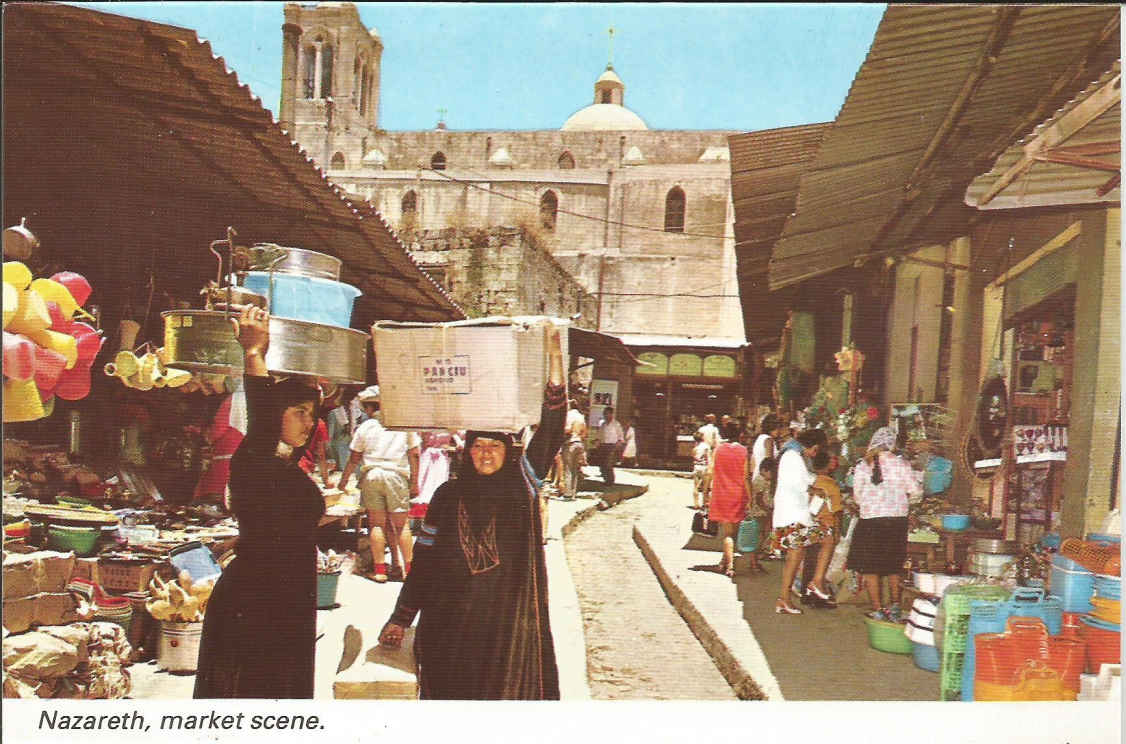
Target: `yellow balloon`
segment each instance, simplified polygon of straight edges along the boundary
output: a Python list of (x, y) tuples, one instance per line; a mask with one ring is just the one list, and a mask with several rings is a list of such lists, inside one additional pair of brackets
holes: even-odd
[(24, 334), (41, 347), (55, 351), (63, 355), (66, 359), (65, 369), (72, 369), (77, 361), (77, 342), (74, 336), (67, 334), (49, 330), (43, 330), (35, 332)]
[(12, 317), (8, 322), (11, 332), (27, 335), (47, 329), (51, 324), (50, 316), (43, 298), (37, 292), (27, 289), (20, 293), (19, 302)]
[(33, 379), (22, 381), (18, 380), (6, 379), (3, 384), (3, 422), (20, 422), (37, 420), (42, 418), (46, 415), (39, 391)]
[(18, 290), (24, 290), (32, 283), (32, 275), (28, 267), (21, 262), (17, 261), (3, 262), (3, 281), (11, 284)]
[(14, 316), (19, 305), (19, 299), (20, 293), (11, 283), (3, 282), (3, 328), (6, 329)]
[(30, 290), (38, 293), (45, 302), (56, 302), (65, 318), (70, 319), (78, 308), (78, 304), (68, 289), (60, 283), (51, 279), (39, 278), (31, 282)]

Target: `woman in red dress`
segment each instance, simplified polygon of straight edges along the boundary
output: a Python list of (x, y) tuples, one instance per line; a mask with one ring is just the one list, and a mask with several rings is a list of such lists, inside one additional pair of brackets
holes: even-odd
[(729, 577), (734, 578), (734, 539), (739, 524), (745, 519), (750, 499), (750, 494), (747, 485), (750, 473), (750, 459), (746, 447), (736, 441), (737, 434), (724, 431), (724, 437), (713, 453), (714, 470), (711, 500), (709, 504), (709, 519), (720, 524), (723, 541), (723, 558), (718, 567)]

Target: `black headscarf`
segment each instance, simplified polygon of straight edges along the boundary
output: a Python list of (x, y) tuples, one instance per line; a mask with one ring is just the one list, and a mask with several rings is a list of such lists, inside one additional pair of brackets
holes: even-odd
[[(268, 383), (267, 394), (259, 401), (257, 406), (248, 406), (249, 419), (247, 436), (244, 440), (244, 444), (255, 449), (261, 449), (272, 455), (281, 439), (281, 423), (285, 409), (312, 401), (316, 407), (320, 401), (320, 393), (318, 389), (310, 386), (295, 378), (290, 378), (281, 381)], [(293, 448), (292, 461), (298, 462), (304, 454), (309, 442), (307, 440), (303, 445)]]
[[(458, 475), (457, 486), (474, 527), (478, 527), (495, 514), (495, 507), (519, 498), (527, 492), (526, 478), (521, 462), (522, 450), (516, 446), (513, 436), (507, 432), (471, 430), (466, 434), (464, 459)], [(470, 449), (477, 438), (494, 439), (503, 442), (506, 448), (504, 461), (500, 469), (490, 475), (481, 474), (473, 465)]]

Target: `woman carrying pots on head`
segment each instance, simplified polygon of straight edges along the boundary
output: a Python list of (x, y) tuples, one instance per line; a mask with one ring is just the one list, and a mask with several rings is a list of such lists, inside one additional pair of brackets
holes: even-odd
[[(826, 442), (825, 433), (819, 430), (804, 430), (795, 437), (796, 446), (784, 448), (778, 461), (773, 513), (774, 541), (775, 547), (785, 551), (780, 592), (774, 611), (780, 614), (802, 614), (802, 610), (793, 606), (788, 599), (807, 546), (821, 542), (831, 529), (820, 525), (811, 511), (811, 490), (816, 478), (807, 465), (806, 458), (812, 458)], [(815, 575), (811, 588), (822, 586), (823, 576)]]
[(419, 614), (415, 648), (421, 699), (559, 699), (559, 684), (547, 604), (547, 581), (536, 488), (526, 465), (542, 480), (563, 440), (563, 426), (567, 405), (562, 354), (557, 331), (550, 340), (550, 373), (539, 425), (524, 455), (507, 432), (469, 431), (466, 437), (466, 458), (458, 478), (441, 485), (433, 496), (415, 548), (413, 568), (404, 585), (390, 619), (381, 632), (380, 643), (394, 648), (401, 644), (405, 630)]
[(237, 318), (237, 338), (244, 351), (244, 384), (249, 420), (248, 432), (231, 459), (229, 486), (231, 509), (240, 524), (236, 555), (216, 584), (205, 615), (194, 690), (194, 698), (259, 698), (288, 699), (313, 697), (316, 602), (316, 554), (315, 531), (325, 509), (323, 495), (298, 464), (313, 429), (320, 391), (294, 378), (276, 383), (267, 373), (265, 356), (269, 343), (269, 313), (257, 307), (245, 307)]
[[(919, 476), (904, 459), (895, 454), (896, 434), (889, 426), (877, 430), (871, 439), (865, 457), (853, 467), (853, 497), (859, 508), (859, 520), (855, 528), (846, 567), (860, 573), (872, 607), (869, 618), (901, 622), (900, 595), (900, 575), (906, 557), (909, 497), (921, 495), (922, 489)], [(890, 608), (881, 603), (881, 576), (888, 576)]]

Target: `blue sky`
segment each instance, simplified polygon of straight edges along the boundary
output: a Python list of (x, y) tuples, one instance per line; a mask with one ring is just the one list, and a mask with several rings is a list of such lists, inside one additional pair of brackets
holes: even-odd
[[(655, 129), (729, 129), (745, 131), (833, 120), (874, 36), (885, 5), (687, 4), (412, 4), (357, 3), (365, 25), (377, 28), (384, 43), (380, 125), (393, 131), (434, 127), (442, 107), (450, 129), (557, 129), (572, 112), (592, 102), (594, 81), (604, 68), (609, 54), (606, 28), (615, 26), (613, 63), (626, 85), (626, 104)], [(117, 2), (82, 4), (92, 8), (194, 29), (276, 115), (280, 85), (282, 2)]]

